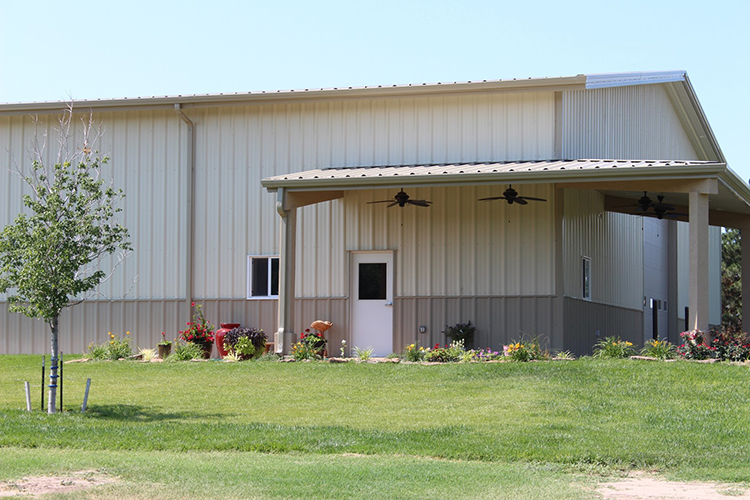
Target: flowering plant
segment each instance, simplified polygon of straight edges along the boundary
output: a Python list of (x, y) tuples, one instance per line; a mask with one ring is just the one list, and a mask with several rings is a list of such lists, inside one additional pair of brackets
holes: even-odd
[(641, 355), (653, 357), (662, 360), (674, 358), (676, 350), (674, 345), (665, 340), (654, 339), (647, 342), (641, 351)]
[(462, 339), (457, 341), (453, 341), (450, 345), (445, 344), (442, 348), (438, 342), (432, 349), (426, 352), (424, 359), (429, 362), (451, 362), (460, 361), (465, 353), (464, 342)]
[(427, 351), (424, 347), (416, 345), (418, 343), (413, 343), (405, 347), (404, 357), (407, 361), (414, 362), (418, 362), (424, 360)]
[(316, 332), (312, 333), (308, 327), (300, 337), (300, 342), (304, 343), (312, 350), (321, 355), (328, 340), (320, 333)]
[(186, 323), (188, 328), (184, 331), (180, 331), (180, 335), (183, 340), (194, 343), (214, 343), (213, 326), (205, 318), (202, 311), (202, 305), (197, 305), (193, 302), (191, 306), (195, 307), (192, 321)]
[(635, 354), (635, 350), (631, 341), (621, 340), (619, 336), (611, 336), (599, 341), (594, 345), (593, 357), (606, 359), (607, 358), (625, 358)]
[(746, 333), (739, 331), (733, 331), (729, 329), (725, 329), (712, 332), (714, 338), (711, 343), (711, 347), (714, 348), (716, 357), (721, 360), (734, 361), (745, 361), (750, 359), (750, 336)]
[(549, 354), (546, 348), (542, 348), (542, 342), (539, 337), (527, 339), (525, 333), (520, 340), (516, 342), (511, 341), (510, 345), (504, 346), (503, 345), (504, 355), (515, 361), (527, 362), (534, 360), (545, 360), (549, 358)]
[(162, 341), (157, 344), (157, 345), (166, 346), (170, 346), (172, 345), (172, 341), (166, 339), (166, 337), (165, 332), (161, 332), (162, 337)]
[(679, 355), (687, 359), (703, 360), (715, 357), (715, 348), (710, 346), (707, 342), (707, 334), (699, 330), (693, 330), (680, 333), (684, 343), (679, 346), (677, 351)]

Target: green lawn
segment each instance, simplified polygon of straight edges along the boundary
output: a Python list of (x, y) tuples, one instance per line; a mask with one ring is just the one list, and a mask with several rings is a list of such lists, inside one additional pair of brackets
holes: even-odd
[[(434, 366), (383, 364), (269, 363), (164, 363), (102, 362), (65, 365), (65, 413), (51, 416), (39, 411), (39, 356), (0, 356), (0, 464), (0, 480), (56, 471), (99, 468), (122, 478), (124, 482), (101, 489), (101, 498), (131, 496), (154, 499), (166, 495), (217, 498), (387, 497), (416, 498), (445, 495), (460, 498), (582, 498), (591, 495), (592, 474), (614, 474), (623, 469), (658, 470), (675, 478), (750, 482), (750, 370), (747, 365), (582, 360), (544, 363), (454, 364)], [(32, 381), (35, 412), (25, 413), (23, 380)], [(79, 413), (87, 376), (92, 379), (88, 413)], [(208, 483), (200, 476), (203, 469), (211, 471)]]

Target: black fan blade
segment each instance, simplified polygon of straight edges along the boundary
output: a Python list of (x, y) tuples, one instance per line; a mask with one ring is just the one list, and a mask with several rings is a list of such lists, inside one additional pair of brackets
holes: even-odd
[(432, 203), (431, 201), (421, 200), (408, 200), (407, 203), (418, 206), (423, 207), (429, 207)]
[(544, 199), (532, 197), (520, 196), (515, 199), (517, 200), (521, 199), (525, 200), (538, 201), (546, 202), (548, 200)]
[(500, 196), (498, 197), (490, 197), (486, 198), (478, 199), (478, 201), (489, 201), (493, 200), (506, 199), (504, 196)]
[(515, 203), (523, 205), (527, 205), (529, 203), (522, 197), (517, 197), (510, 200), (513, 203)]
[(387, 205), (387, 209), (388, 208), (395, 206), (399, 204), (396, 200), (395, 202), (393, 202), (389, 205)]

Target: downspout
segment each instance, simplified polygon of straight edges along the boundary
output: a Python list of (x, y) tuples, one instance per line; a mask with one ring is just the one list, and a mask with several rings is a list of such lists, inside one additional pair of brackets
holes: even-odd
[(186, 198), (187, 208), (186, 212), (188, 219), (186, 224), (185, 239), (186, 256), (185, 269), (185, 294), (186, 306), (188, 313), (188, 322), (192, 316), (193, 290), (193, 258), (194, 236), (194, 193), (195, 157), (194, 151), (195, 137), (195, 131), (194, 124), (183, 112), (179, 103), (175, 103), (174, 106), (175, 111), (180, 118), (187, 126), (188, 130), (186, 151), (187, 165), (187, 177)]

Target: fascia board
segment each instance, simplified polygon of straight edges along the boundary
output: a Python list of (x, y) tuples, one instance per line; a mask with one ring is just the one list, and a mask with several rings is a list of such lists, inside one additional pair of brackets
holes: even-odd
[(719, 180), (740, 199), (750, 206), (750, 187), (739, 175), (729, 168), (727, 167), (719, 174)]
[[(246, 93), (130, 98), (73, 101), (75, 108), (81, 110), (114, 111), (122, 109), (172, 109), (176, 103), (185, 108), (246, 104), (286, 103), (290, 102), (412, 96), (424, 96), (502, 92), (583, 90), (586, 80), (584, 74), (571, 77), (537, 78), (457, 83), (447, 83), (325, 89), (310, 89), (266, 92), (250, 92)], [(68, 102), (62, 101), (47, 102), (16, 103), (0, 104), (0, 115), (13, 115), (34, 113), (57, 112), (67, 106)]]
[(596, 74), (586, 75), (586, 89), (595, 89), (649, 84), (668, 83), (673, 82), (684, 81), (687, 75), (685, 71), (681, 70), (677, 71), (643, 72)]

